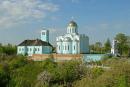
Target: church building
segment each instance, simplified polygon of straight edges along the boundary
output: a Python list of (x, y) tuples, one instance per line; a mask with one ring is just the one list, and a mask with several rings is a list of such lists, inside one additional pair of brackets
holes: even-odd
[(31, 56), (34, 54), (48, 54), (52, 53), (53, 47), (49, 42), (49, 31), (47, 30), (41, 30), (41, 39), (31, 40), (25, 40), (17, 46), (17, 54), (19, 54)]
[(88, 36), (87, 36), (84, 34), (79, 34), (78, 31), (78, 26), (76, 22), (74, 21), (70, 21), (70, 22), (67, 27), (67, 33), (64, 35), (57, 37), (56, 40), (57, 45), (56, 49), (56, 53), (59, 54), (76, 54), (89, 53), (89, 40)]

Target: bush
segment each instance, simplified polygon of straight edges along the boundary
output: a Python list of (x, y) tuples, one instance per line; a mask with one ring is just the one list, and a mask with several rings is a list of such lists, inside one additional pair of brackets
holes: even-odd
[(8, 73), (4, 66), (0, 64), (0, 86), (2, 87), (6, 87), (8, 85), (10, 78), (9, 71)]
[(39, 74), (37, 78), (37, 82), (36, 86), (39, 87), (45, 86), (46, 85), (47, 86), (48, 84), (48, 87), (52, 79), (52, 75), (48, 72), (47, 71), (43, 71), (43, 72)]
[(18, 57), (13, 59), (10, 63), (10, 67), (11, 69), (15, 69), (21, 67), (22, 67), (27, 64), (27, 59), (23, 56), (18, 56)]
[(51, 59), (48, 59), (44, 61), (40, 61), (36, 62), (28, 60), (27, 59), (26, 57), (22, 56), (12, 56), (5, 58), (0, 64), (0, 86), (4, 87), (8, 86), (6, 87), (43, 87), (130, 87), (130, 61), (129, 59), (119, 58), (112, 58), (102, 61), (98, 62), (94, 62), (95, 65), (103, 65), (101, 64), (105, 65), (100, 67), (85, 67), (87, 66), (81, 63), (83, 62), (77, 61), (73, 61), (75, 60), (63, 62), (55, 62)]
[[(90, 67), (89, 72), (87, 72), (87, 75), (82, 78), (82, 79), (75, 82), (74, 83), (74, 87), (130, 87), (130, 62), (128, 62), (128, 59), (112, 59), (114, 58), (107, 60), (105, 61), (110, 68), (109, 69), (105, 69), (103, 70), (100, 68), (93, 68), (95, 69), (91, 68)], [(93, 76), (94, 74), (94, 78)]]
[(114, 56), (111, 54), (105, 54), (102, 58), (102, 60), (106, 60), (112, 58)]

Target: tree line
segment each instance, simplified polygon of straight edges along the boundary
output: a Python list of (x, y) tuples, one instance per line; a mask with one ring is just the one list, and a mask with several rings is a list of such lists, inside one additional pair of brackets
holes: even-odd
[[(117, 47), (118, 53), (122, 56), (130, 56), (130, 36), (128, 36), (122, 33), (118, 33), (115, 37), (114, 40), (118, 41), (117, 42)], [(108, 38), (104, 44), (100, 43), (102, 42), (97, 42), (94, 44), (90, 45), (90, 53), (96, 53), (100, 54), (109, 53), (111, 52), (112, 43), (109, 38)]]
[(17, 47), (14, 45), (9, 44), (5, 45), (2, 45), (0, 42), (0, 53), (1, 57), (3, 55), (16, 55), (17, 51)]

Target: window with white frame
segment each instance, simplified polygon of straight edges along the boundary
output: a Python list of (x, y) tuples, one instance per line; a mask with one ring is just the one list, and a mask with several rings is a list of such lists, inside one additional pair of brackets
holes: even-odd
[(65, 51), (66, 49), (66, 44), (65, 46)]

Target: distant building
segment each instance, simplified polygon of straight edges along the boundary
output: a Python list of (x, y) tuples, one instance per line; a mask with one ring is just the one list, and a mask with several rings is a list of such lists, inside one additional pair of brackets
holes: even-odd
[(56, 40), (57, 44), (56, 51), (58, 54), (76, 54), (85, 53), (89, 53), (89, 40), (88, 36), (87, 36), (83, 34), (79, 34), (78, 31), (78, 26), (76, 22), (72, 21), (68, 24), (67, 30), (67, 34), (66, 34), (62, 36), (57, 37)]
[(112, 43), (111, 54), (115, 55), (116, 57), (118, 55), (117, 42), (117, 40), (113, 40)]
[(48, 54), (52, 53), (53, 46), (49, 43), (49, 31), (47, 30), (42, 30), (41, 33), (41, 39), (31, 40), (25, 40), (21, 43), (18, 45), (17, 50), (17, 54), (19, 54), (31, 56), (34, 54)]

